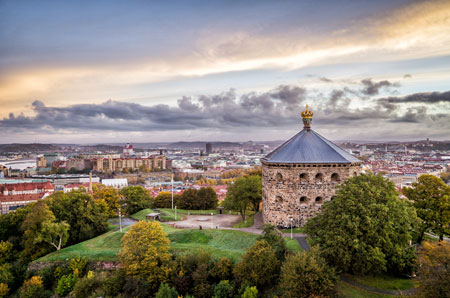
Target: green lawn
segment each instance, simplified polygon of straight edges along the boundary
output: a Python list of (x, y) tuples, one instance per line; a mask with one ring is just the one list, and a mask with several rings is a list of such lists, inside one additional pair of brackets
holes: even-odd
[(342, 281), (339, 281), (337, 285), (337, 290), (340, 295), (341, 296), (347, 298), (389, 298), (398, 297), (400, 296), (387, 295), (379, 294), (367, 291), (353, 286), (349, 284)]
[(284, 238), (286, 245), (286, 246), (289, 250), (296, 251), (300, 251), (302, 250), (297, 240), (295, 239), (291, 239), (286, 237)]
[[(190, 210), (176, 209), (177, 217), (176, 221), (180, 221), (184, 219), (188, 213), (192, 215), (210, 215), (211, 213), (215, 214), (219, 214), (217, 210)], [(164, 221), (175, 221), (175, 210), (174, 210), (170, 208), (158, 208), (164, 215), (161, 216), (161, 220)], [(144, 209), (130, 216), (133, 218), (139, 220), (146, 220), (146, 215), (155, 211), (151, 209)]]
[(117, 255), (120, 249), (121, 241), (122, 237), (129, 228), (130, 227), (125, 227), (122, 232), (118, 231), (110, 231), (97, 237), (62, 249), (51, 253), (43, 257), (39, 258), (36, 262), (55, 261), (65, 260), (79, 255), (81, 256), (85, 256), (88, 261), (111, 261), (117, 259)]
[(254, 222), (254, 214), (248, 214), (250, 215), (246, 215), (246, 222), (242, 221), (234, 225), (233, 224), (233, 228), (244, 228), (253, 226)]
[(347, 278), (351, 279), (360, 283), (364, 285), (370, 286), (375, 288), (391, 290), (406, 290), (414, 287), (414, 282), (410, 279), (401, 278), (387, 275), (368, 276), (346, 275)]

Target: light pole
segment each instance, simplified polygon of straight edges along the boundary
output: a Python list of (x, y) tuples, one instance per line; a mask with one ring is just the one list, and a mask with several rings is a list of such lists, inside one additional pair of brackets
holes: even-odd
[(176, 209), (177, 211), (177, 206), (175, 206), (175, 221), (177, 220)]
[(122, 228), (121, 215), (121, 210), (119, 207), (119, 220), (120, 232), (122, 232)]
[(174, 201), (173, 186), (174, 176), (172, 172), (171, 179), (171, 197), (172, 211), (174, 208)]
[(211, 228), (213, 229), (214, 228), (213, 219), (213, 213), (211, 213)]
[(290, 220), (291, 224), (291, 234), (290, 238), (293, 239), (293, 219), (291, 216)]

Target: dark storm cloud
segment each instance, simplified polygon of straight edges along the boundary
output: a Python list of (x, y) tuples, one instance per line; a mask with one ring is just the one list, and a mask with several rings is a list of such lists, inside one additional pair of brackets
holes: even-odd
[(327, 96), (310, 94), (303, 88), (297, 86), (281, 85), (267, 92), (262, 93), (250, 92), (239, 96), (234, 89), (214, 95), (203, 95), (196, 98), (183, 96), (175, 106), (163, 105), (144, 106), (139, 104), (109, 100), (100, 104), (80, 104), (64, 107), (50, 107), (37, 100), (31, 103), (35, 116), (15, 115), (11, 113), (0, 121), (0, 129), (7, 131), (42, 131), (51, 132), (63, 130), (74, 131), (87, 131), (91, 130), (104, 131), (162, 131), (200, 129), (232, 129), (288, 127), (300, 123), (300, 113), (309, 102), (315, 113), (315, 122), (325, 125), (343, 126), (353, 123), (352, 125), (386, 123), (442, 123), (446, 127), (450, 121), (450, 113), (430, 114), (425, 106), (413, 107), (407, 105), (412, 102), (431, 103), (450, 102), (450, 92), (417, 93), (402, 97), (389, 97), (371, 101), (371, 105), (358, 108), (350, 108), (353, 99), (359, 97), (346, 89), (335, 89)]
[(382, 101), (390, 103), (433, 103), (446, 102), (450, 102), (450, 91), (446, 91), (448, 92), (437, 92), (417, 93), (413, 94), (402, 97), (391, 97), (380, 99), (380, 101)]
[(383, 80), (378, 82), (376, 82), (369, 78), (370, 79), (365, 79), (360, 82), (364, 86), (361, 90), (362, 93), (369, 96), (378, 95), (381, 89), (388, 89), (392, 87), (399, 87), (398, 83), (391, 83), (391, 82), (387, 80)]

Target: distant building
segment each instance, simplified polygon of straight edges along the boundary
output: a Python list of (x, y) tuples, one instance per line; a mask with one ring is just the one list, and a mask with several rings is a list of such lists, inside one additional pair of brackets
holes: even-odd
[(104, 185), (114, 187), (120, 189), (128, 186), (128, 180), (125, 178), (122, 178), (118, 179), (102, 179), (102, 182), (100, 182)]
[(115, 172), (122, 171), (125, 169), (137, 170), (143, 167), (150, 171), (155, 170), (165, 170), (170, 168), (170, 164), (166, 163), (166, 157), (163, 155), (157, 155), (147, 158), (130, 157), (128, 158), (114, 158), (110, 157), (106, 158), (100, 157), (92, 160), (93, 170), (99, 172)]
[(135, 154), (134, 151), (133, 146), (129, 143), (128, 143), (124, 146), (123, 151), (123, 156), (133, 156)]
[(206, 143), (205, 150), (206, 148), (206, 154), (208, 155), (212, 153), (212, 144), (210, 143)]
[(36, 182), (15, 180), (11, 183), (7, 180), (3, 180), (0, 186), (0, 210), (1, 214), (6, 214), (17, 209), (18, 208), (37, 201), (53, 193), (54, 191), (54, 186), (49, 182)]

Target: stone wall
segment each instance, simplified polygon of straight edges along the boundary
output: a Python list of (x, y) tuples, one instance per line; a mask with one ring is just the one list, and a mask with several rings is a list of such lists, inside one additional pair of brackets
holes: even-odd
[(304, 225), (308, 219), (312, 217), (321, 210), (323, 203), (332, 199), (335, 194), (335, 187), (348, 178), (359, 174), (360, 170), (360, 164), (296, 164), (292, 165), (286, 164), (262, 164), (262, 184), (263, 216), (264, 222), (287, 228), (291, 226), (291, 218), (294, 227), (299, 227)]

